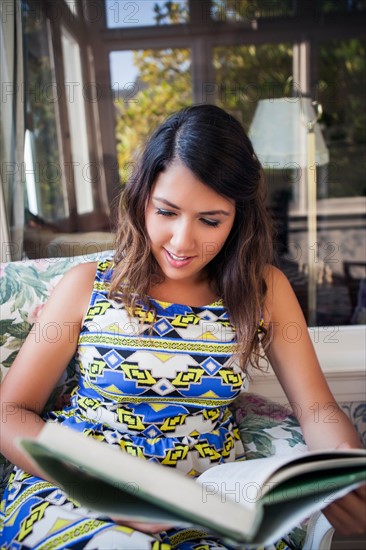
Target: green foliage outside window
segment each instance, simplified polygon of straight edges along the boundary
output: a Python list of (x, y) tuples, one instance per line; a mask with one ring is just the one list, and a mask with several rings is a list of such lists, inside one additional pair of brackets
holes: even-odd
[(132, 97), (118, 98), (116, 102), (117, 116), (116, 132), (117, 142), (117, 154), (121, 180), (123, 184), (130, 173), (130, 168), (142, 143), (153, 130), (160, 123), (171, 113), (192, 103), (190, 59), (190, 51), (186, 49), (168, 49), (166, 50), (146, 50), (134, 52), (134, 64), (139, 70), (139, 77), (136, 83), (137, 94)]

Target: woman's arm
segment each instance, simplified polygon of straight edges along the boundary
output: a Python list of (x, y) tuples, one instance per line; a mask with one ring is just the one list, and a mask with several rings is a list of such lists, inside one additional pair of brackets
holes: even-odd
[[(307, 444), (310, 449), (318, 449), (344, 447), (361, 447), (361, 443), (357, 434), (349, 419), (339, 407), (328, 386), (317, 359), (304, 317), (296, 297), (287, 278), (277, 268), (270, 268), (267, 276), (268, 292), (265, 321), (273, 323), (273, 339), (267, 352), (271, 364), (300, 423)], [(366, 484), (357, 490), (334, 502), (324, 510), (325, 515), (339, 533), (343, 535), (362, 534), (366, 532), (365, 514), (366, 504)]]
[(273, 339), (267, 351), (267, 355), (273, 369), (299, 421), (307, 444), (310, 449), (333, 448), (346, 442), (352, 447), (361, 447), (360, 440), (350, 421), (339, 407), (329, 388), (319, 364), (302, 311), (290, 284), (284, 274), (275, 268), (270, 268), (267, 279), (268, 293), (265, 322), (272, 323), (273, 331)]
[(80, 264), (68, 272), (57, 285), (17, 356), (1, 386), (1, 451), (9, 460), (28, 472), (40, 476), (39, 470), (30, 462), (16, 445), (16, 439), (20, 437), (36, 437), (45, 423), (40, 416), (49, 396), (75, 352), (83, 316), (86, 312), (91, 294), (96, 268), (96, 263)]

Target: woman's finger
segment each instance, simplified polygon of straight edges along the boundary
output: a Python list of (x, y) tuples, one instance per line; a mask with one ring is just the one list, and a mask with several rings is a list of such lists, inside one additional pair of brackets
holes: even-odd
[(123, 526), (129, 527), (138, 531), (143, 532), (149, 534), (155, 534), (169, 529), (173, 526), (171, 524), (157, 523), (153, 523), (133, 521), (129, 521), (118, 518), (112, 517), (111, 519), (117, 524)]
[(324, 514), (336, 530), (342, 535), (361, 534), (366, 533), (366, 486), (362, 486), (356, 490), (331, 504), (323, 510)]

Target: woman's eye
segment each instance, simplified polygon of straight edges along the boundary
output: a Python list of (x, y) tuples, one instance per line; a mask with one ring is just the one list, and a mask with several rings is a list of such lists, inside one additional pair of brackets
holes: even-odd
[(220, 222), (216, 220), (212, 220), (204, 218), (202, 218), (202, 222), (207, 225), (211, 227), (218, 227)]
[(165, 216), (170, 217), (175, 215), (174, 212), (169, 211), (167, 210), (161, 209), (157, 209), (156, 214)]

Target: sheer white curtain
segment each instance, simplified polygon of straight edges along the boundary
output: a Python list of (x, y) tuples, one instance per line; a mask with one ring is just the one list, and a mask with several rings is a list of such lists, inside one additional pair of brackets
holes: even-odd
[(0, 125), (0, 196), (1, 230), (0, 234), (1, 242), (1, 261), (7, 261), (21, 259), (22, 255), (24, 220), (24, 145), (25, 123), (24, 111), (25, 107), (24, 94), (25, 87), (23, 65), (22, 14), (21, 0), (6, 1), (0, 3), (0, 72), (2, 100), (0, 104), (1, 108)]

